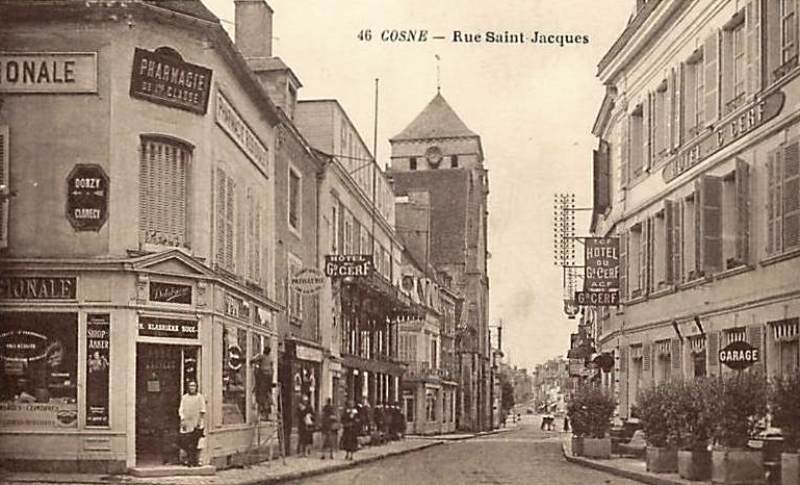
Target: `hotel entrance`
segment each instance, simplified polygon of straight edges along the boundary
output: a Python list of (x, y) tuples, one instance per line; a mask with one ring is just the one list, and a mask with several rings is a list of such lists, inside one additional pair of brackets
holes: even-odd
[(191, 381), (198, 381), (198, 347), (162, 344), (150, 344), (138, 343), (137, 347), (136, 402), (136, 461), (138, 466), (152, 466), (179, 462), (178, 439), (180, 422), (178, 412), (182, 394), (187, 383)]

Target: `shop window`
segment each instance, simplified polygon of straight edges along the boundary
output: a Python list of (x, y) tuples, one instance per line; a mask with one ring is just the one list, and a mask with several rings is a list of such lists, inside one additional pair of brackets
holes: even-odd
[(429, 421), (435, 421), (437, 414), (437, 401), (435, 391), (431, 390), (426, 390), (426, 419)]
[(301, 229), (300, 227), (302, 198), (301, 185), (301, 176), (299, 172), (292, 167), (289, 167), (288, 184), (289, 185), (288, 192), (288, 222), (290, 229), (293, 229), (299, 236)]
[(774, 255), (800, 248), (800, 153), (798, 140), (783, 145), (768, 154), (767, 171), (767, 240), (766, 249), (767, 255)]
[(226, 325), (223, 329), (222, 340), (222, 360), (222, 425), (245, 424), (246, 415), (247, 363), (246, 351), (247, 347), (247, 331), (233, 326)]
[(62, 313), (10, 313), (0, 313), (0, 357), (2, 361), (2, 381), (0, 387), (0, 429), (54, 429), (77, 428), (77, 370), (78, 366), (77, 315)]
[(139, 185), (139, 227), (140, 243), (165, 246), (188, 247), (188, 233), (187, 229), (188, 205), (189, 172), (192, 156), (192, 150), (188, 145), (171, 139), (142, 137), (140, 148)]
[(415, 405), (413, 397), (404, 397), (405, 411), (406, 418), (406, 422), (410, 423), (415, 420)]

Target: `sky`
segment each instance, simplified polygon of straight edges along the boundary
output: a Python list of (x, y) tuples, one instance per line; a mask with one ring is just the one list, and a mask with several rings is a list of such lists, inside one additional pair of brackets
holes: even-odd
[[(576, 331), (577, 320), (569, 320), (564, 313), (561, 269), (553, 265), (553, 193), (575, 192), (577, 207), (591, 207), (592, 151), (598, 143), (590, 132), (605, 91), (596, 76), (598, 62), (622, 31), (633, 10), (634, 0), (439, 0), (267, 0), (274, 11), (273, 54), (282, 58), (301, 80), (300, 99), (337, 98), (370, 148), (373, 143), (375, 78), (379, 79), (377, 160), (384, 167), (390, 160), (389, 138), (399, 133), (435, 96), (437, 88), (469, 128), (481, 136), (489, 179), (490, 325), (503, 324), (503, 349), (508, 363), (529, 369), (551, 358), (567, 354), (570, 333)], [(524, 33), (526, 43), (454, 42), (455, 30), (464, 34)], [(427, 42), (393, 42), (380, 40), (383, 30), (428, 30)], [(203, 0), (233, 34), (234, 0)], [(563, 45), (529, 42), (534, 33), (588, 37), (588, 43)], [(588, 235), (588, 212), (577, 216), (576, 235)], [(371, 41), (359, 39), (359, 34), (370, 29)], [(433, 35), (446, 37), (435, 41)]]

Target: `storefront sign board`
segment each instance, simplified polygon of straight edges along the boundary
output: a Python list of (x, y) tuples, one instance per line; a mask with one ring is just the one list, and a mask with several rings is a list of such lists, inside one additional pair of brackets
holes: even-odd
[(149, 301), (179, 304), (191, 305), (192, 301), (192, 286), (187, 285), (167, 283), (151, 281), (149, 284)]
[(97, 54), (93, 52), (0, 52), (0, 93), (97, 93)]
[(134, 52), (129, 95), (132, 97), (200, 114), (206, 114), (210, 92), (212, 71), (206, 67), (186, 62), (176, 53), (154, 52), (136, 48)]
[(268, 150), (250, 127), (238, 113), (231, 103), (221, 92), (217, 90), (215, 100), (215, 118), (216, 122), (243, 152), (249, 158), (260, 167), (266, 170), (268, 167)]
[(0, 277), (0, 300), (74, 300), (76, 297), (76, 277), (22, 277), (12, 276), (10, 277)]
[(140, 317), (138, 327), (138, 332), (140, 336), (151, 337), (161, 337), (190, 339), (194, 339), (198, 338), (198, 322), (191, 320), (185, 320), (161, 318)]

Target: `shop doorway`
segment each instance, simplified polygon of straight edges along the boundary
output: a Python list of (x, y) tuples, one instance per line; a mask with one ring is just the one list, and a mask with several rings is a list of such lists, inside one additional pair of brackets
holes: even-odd
[(178, 415), (178, 409), (185, 386), (190, 381), (198, 381), (198, 348), (185, 346), (141, 343), (137, 345), (136, 388), (136, 458), (137, 466), (152, 466), (179, 462), (178, 446), (177, 448), (180, 421)]

